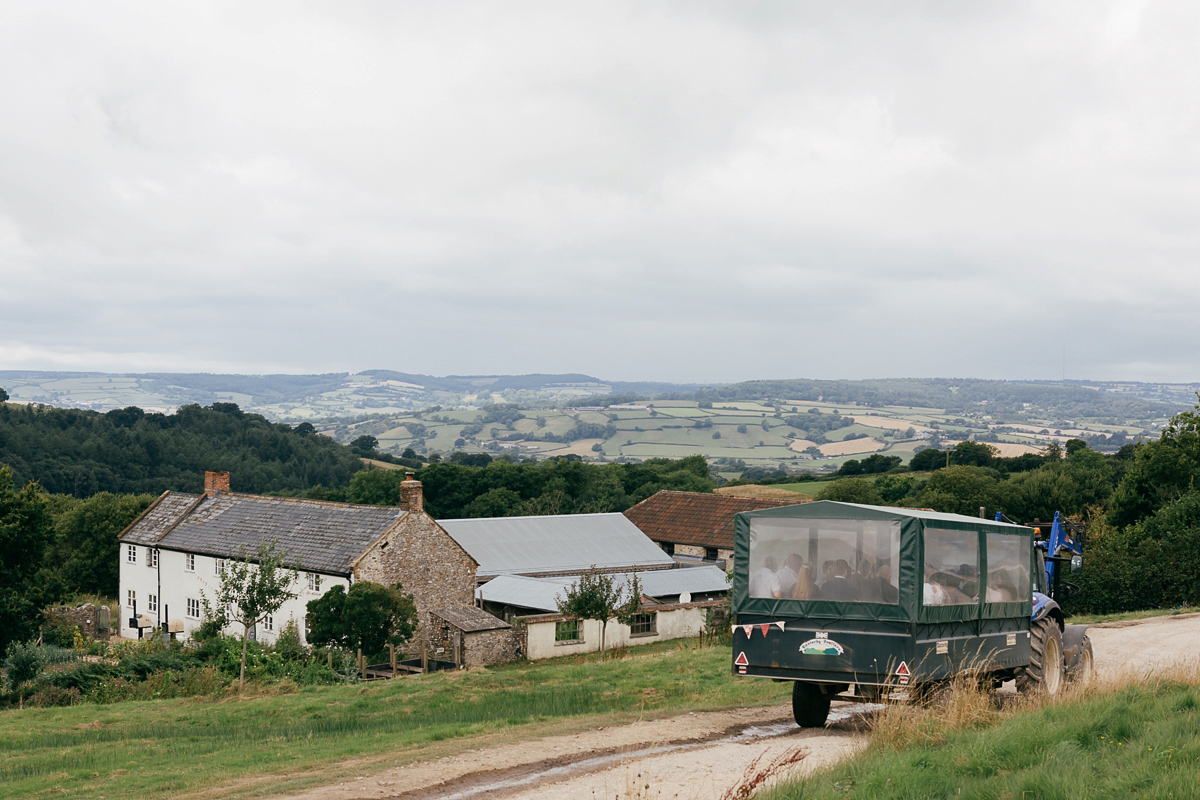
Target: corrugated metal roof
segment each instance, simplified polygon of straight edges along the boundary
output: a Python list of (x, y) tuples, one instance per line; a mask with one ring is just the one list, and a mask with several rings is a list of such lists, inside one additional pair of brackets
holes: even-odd
[[(567, 587), (576, 584), (579, 576), (568, 576), (557, 578), (532, 578), (521, 576), (502, 575), (495, 578), (477, 589), (477, 596), (488, 602), (536, 610), (557, 611), (557, 598), (565, 595)], [(727, 591), (729, 587), (724, 572), (714, 566), (637, 573), (643, 594), (655, 598), (677, 597), (685, 592), (696, 594)], [(613, 576), (621, 586), (632, 580), (632, 573), (617, 573)]]
[(621, 513), (439, 520), (439, 524), (479, 563), (478, 576), (560, 573), (579, 573), (594, 567), (602, 569), (624, 568), (671, 567), (674, 561)]
[(508, 623), (474, 606), (456, 606), (432, 610), (430, 613), (448, 622), (464, 632), (475, 632), (508, 628), (512, 627)]

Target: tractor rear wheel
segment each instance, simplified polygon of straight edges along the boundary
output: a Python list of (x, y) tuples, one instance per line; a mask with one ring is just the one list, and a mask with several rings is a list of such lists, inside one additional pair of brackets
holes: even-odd
[(792, 706), (794, 719), (799, 726), (812, 728), (824, 726), (829, 712), (832, 699), (830, 695), (823, 693), (817, 684), (798, 681), (793, 683), (792, 698)]
[(1019, 692), (1056, 696), (1063, 690), (1065, 675), (1064, 653), (1062, 642), (1062, 634), (1055, 619), (1048, 615), (1032, 623), (1030, 634), (1030, 663), (1025, 667), (1016, 669), (1016, 685)]

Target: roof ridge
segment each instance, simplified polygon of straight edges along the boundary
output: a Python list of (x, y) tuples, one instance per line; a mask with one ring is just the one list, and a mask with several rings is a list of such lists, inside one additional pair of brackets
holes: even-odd
[(263, 495), (232, 491), (219, 493), (225, 496), (275, 501), (275, 500), (333, 507), (361, 509), (375, 509), (399, 511), (403, 513), (410, 513), (401, 506), (394, 506), (370, 504), (362, 504), (339, 501), (320, 500), (311, 498), (294, 497), (274, 495)]

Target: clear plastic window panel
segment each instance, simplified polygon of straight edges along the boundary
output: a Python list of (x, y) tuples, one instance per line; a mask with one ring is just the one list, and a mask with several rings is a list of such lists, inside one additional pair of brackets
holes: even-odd
[(752, 521), (750, 534), (749, 597), (897, 604), (900, 596), (896, 585), (900, 543), (900, 522), (893, 521), (781, 519)]
[(988, 571), (985, 586), (985, 602), (993, 603), (1022, 601), (1031, 598), (1030, 572), (1031, 548), (1030, 540), (1025, 536), (1002, 534), (987, 534), (987, 551)]
[(959, 605), (978, 604), (980, 582), (978, 533), (974, 531), (961, 531), (926, 528), (925, 533), (925, 560), (923, 572), (922, 601), (924, 606)]

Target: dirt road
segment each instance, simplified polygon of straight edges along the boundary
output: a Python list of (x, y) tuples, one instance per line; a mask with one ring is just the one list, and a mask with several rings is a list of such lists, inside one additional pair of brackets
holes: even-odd
[[(747, 766), (757, 758), (764, 762), (798, 747), (807, 753), (789, 774), (804, 774), (849, 756), (865, 745), (858, 716), (864, 709), (836, 703), (828, 726), (818, 731), (795, 728), (787, 706), (689, 714), (529, 742), (497, 745), (369, 775), (293, 796), (288, 800), (415, 800), (487, 798), (510, 800), (594, 800), (601, 798), (628, 800), (685, 798), (715, 800), (740, 779)], [(1200, 614), (1096, 625), (1091, 632), (1098, 675), (1140, 674), (1200, 660)]]

